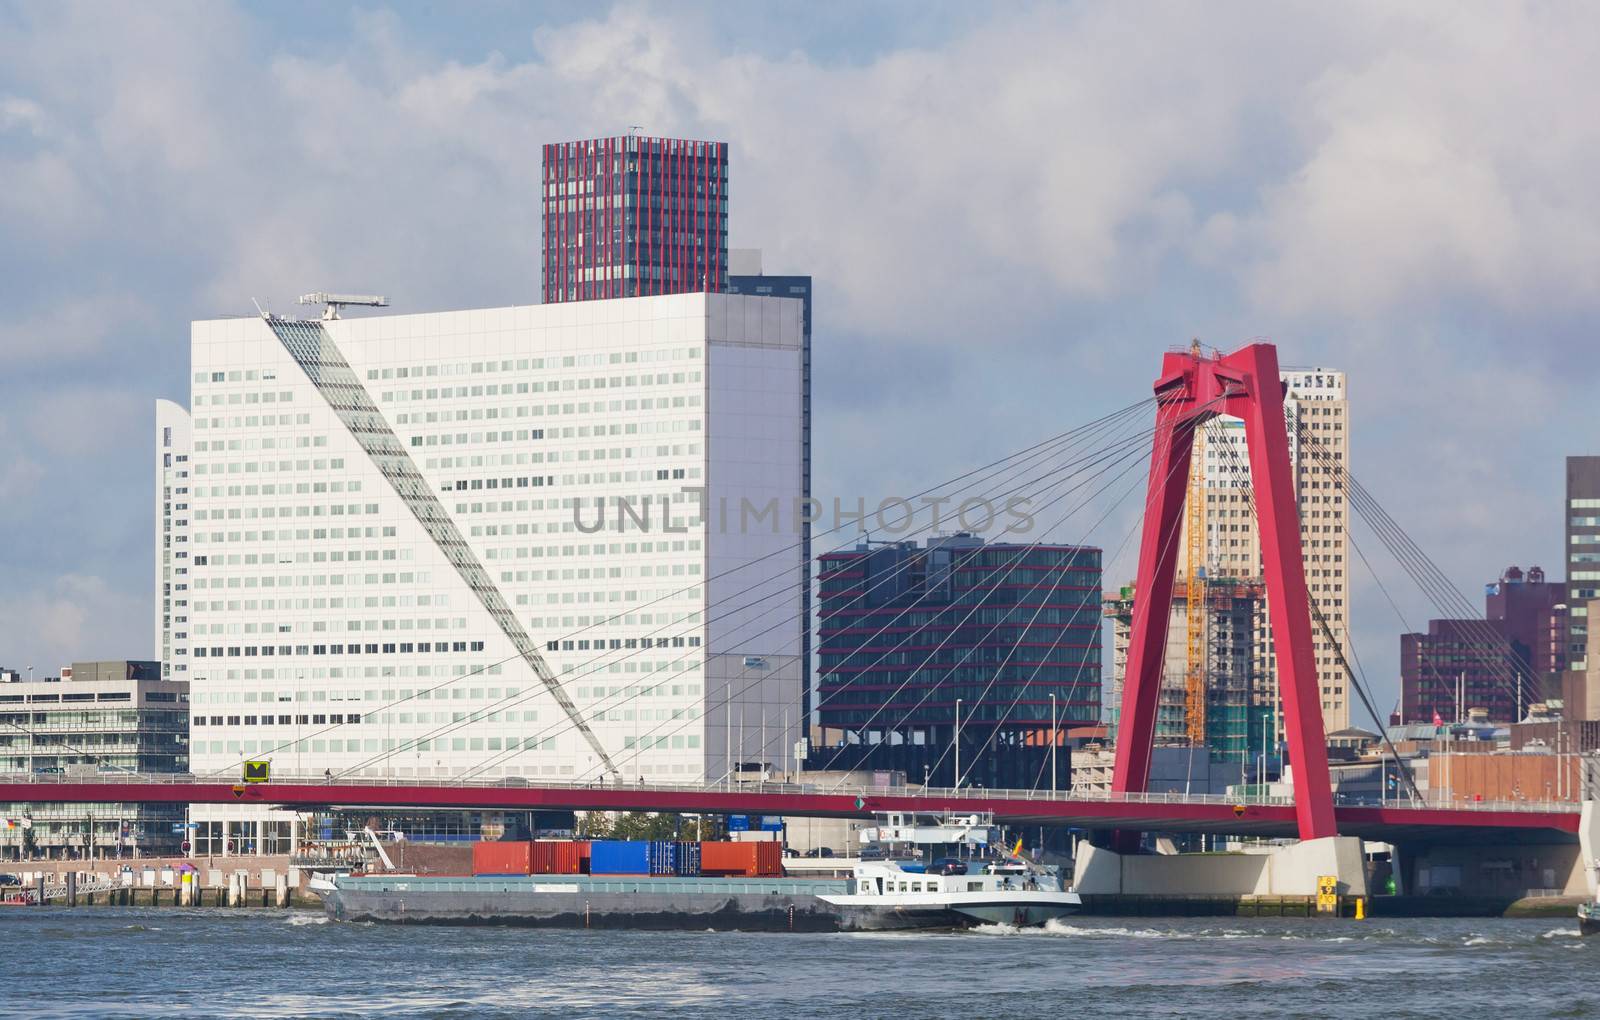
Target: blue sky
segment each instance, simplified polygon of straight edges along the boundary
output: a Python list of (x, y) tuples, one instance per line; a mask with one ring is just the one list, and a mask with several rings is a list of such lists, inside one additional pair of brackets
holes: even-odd
[[(1288, 363), (1331, 365), (1351, 375), (1353, 469), (1471, 597), (1510, 562), (1560, 569), (1562, 456), (1594, 450), (1592, 322), (1600, 299), (1600, 122), (1591, 101), (1600, 77), (1600, 15), (1584, 5), (819, 4), (153, 4), (0, 3), (0, 529), (0, 663), (49, 671), (70, 659), (151, 654), (151, 403), (187, 397), (187, 323), (320, 288), (383, 291), (400, 311), (536, 301), (534, 184), (541, 141), (625, 130), (727, 139), (733, 148), (733, 244), (766, 249), (768, 270), (809, 272), (817, 279), (817, 489), (832, 493), (913, 491), (1144, 396), (1164, 348), (1196, 336), (1221, 347), (1269, 335)], [(1356, 646), (1387, 703), (1394, 696), (1399, 622), (1357, 570)], [(1412, 597), (1402, 607), (1418, 627), (1432, 614)]]

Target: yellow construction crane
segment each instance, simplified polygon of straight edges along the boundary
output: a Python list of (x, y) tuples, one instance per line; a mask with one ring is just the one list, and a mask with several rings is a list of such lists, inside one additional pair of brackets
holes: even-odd
[[(1187, 735), (1192, 746), (1204, 746), (1206, 741), (1206, 668), (1207, 664), (1205, 551), (1206, 547), (1206, 515), (1205, 462), (1202, 436), (1196, 435), (1192, 450), (1187, 496), (1186, 629), (1185, 719)], [(1201, 344), (1195, 338), (1190, 349), (1197, 358), (1201, 355)]]

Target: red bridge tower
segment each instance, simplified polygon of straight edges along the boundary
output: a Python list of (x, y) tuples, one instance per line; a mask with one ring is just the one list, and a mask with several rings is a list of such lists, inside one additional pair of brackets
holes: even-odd
[(1178, 549), (1177, 537), (1181, 523), (1195, 431), (1209, 419), (1225, 413), (1243, 419), (1263, 553), (1266, 588), (1285, 718), (1286, 737), (1294, 774), (1296, 820), (1302, 840), (1336, 835), (1295, 491), (1291, 471), (1283, 404), (1284, 392), (1274, 345), (1257, 342), (1225, 356), (1210, 357), (1190, 352), (1166, 354), (1155, 390), (1158, 408), (1136, 583), (1136, 593), (1113, 776), (1114, 792), (1141, 792), (1147, 789)]

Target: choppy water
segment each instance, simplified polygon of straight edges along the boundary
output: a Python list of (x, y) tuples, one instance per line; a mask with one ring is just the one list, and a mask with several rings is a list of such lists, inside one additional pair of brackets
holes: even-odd
[(996, 1017), (1018, 1020), (1065, 1016), (1459, 1018), (1491, 1015), (1600, 1017), (1600, 938), (1580, 940), (1575, 922), (1556, 920), (1321, 921), (1260, 919), (1079, 919), (1043, 930), (992, 928), (957, 934), (812, 935), (547, 931), (332, 924), (311, 913), (122, 908), (0, 910), (0, 1008), (14, 1017), (342, 1017), (595, 1016), (626, 1012), (704, 1018), (712, 1008), (740, 1019), (845, 1015), (853, 1018)]

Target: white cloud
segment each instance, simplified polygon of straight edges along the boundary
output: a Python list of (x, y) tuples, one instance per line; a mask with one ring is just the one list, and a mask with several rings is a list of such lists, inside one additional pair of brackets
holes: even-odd
[[(354, 15), (347, 36), (298, 50), (250, 14), (217, 2), (184, 6), (29, 5), (0, 40), (0, 298), (4, 406), (21, 406), (60, 378), (116, 413), (73, 420), (44, 455), (16, 428), (0, 436), (0, 478), (22, 491), (69, 491), (147, 453), (137, 407), (182, 380), (186, 322), (323, 287), (387, 292), (399, 311), (536, 300), (539, 143), (627, 129), (728, 139), (733, 144), (733, 243), (767, 248), (767, 266), (818, 277), (818, 481), (842, 493), (918, 487), (1145, 396), (1159, 350), (1197, 333), (1224, 347), (1235, 337), (1274, 333), (1291, 362), (1318, 360), (1350, 371), (1357, 470), (1374, 490), (1421, 509), (1435, 504), (1462, 584), (1514, 543), (1548, 490), (1534, 465), (1585, 441), (1583, 372), (1557, 373), (1600, 298), (1600, 194), (1590, 184), (1600, 133), (1589, 97), (1600, 91), (1600, 14), (1583, 7), (1109, 5), (1006, 6), (970, 29), (834, 54), (726, 48), (673, 10), (630, 4), (516, 39), (484, 39), (480, 55), (445, 61), (397, 14)], [(148, 588), (125, 537), (107, 536), (95, 555), (53, 539), (50, 514), (35, 514), (24, 542), (41, 557), (27, 576), (98, 575), (129, 591)], [(43, 604), (93, 598), (30, 580)]]
[(1549, 303), (1592, 311), (1600, 294), (1600, 196), (1593, 187), (1593, 167), (1600, 158), (1600, 127), (1591, 104), (1578, 99), (1600, 86), (1600, 19), (1592, 8), (1497, 5), (1375, 18), (1364, 48), (1327, 63), (1305, 91), (1297, 132), (1305, 160), (1280, 179), (1265, 182), (1262, 202), (1241, 234), (1219, 219), (1218, 238), (1233, 233), (1225, 255), (1241, 260), (1252, 296), (1266, 309), (1351, 316), (1382, 313), (1428, 301), (1452, 301), (1523, 313)]

